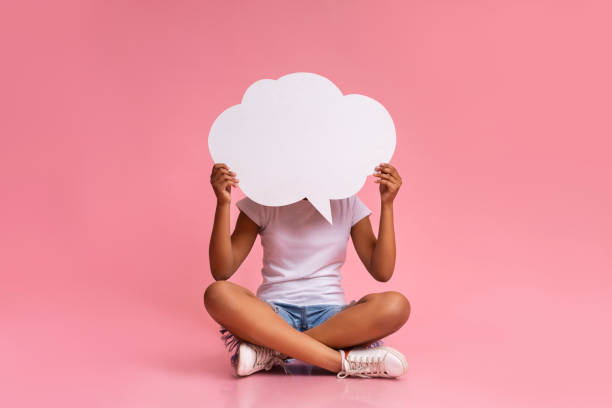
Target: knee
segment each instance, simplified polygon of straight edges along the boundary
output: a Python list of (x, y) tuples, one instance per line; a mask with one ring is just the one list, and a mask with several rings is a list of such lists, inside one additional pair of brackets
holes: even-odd
[(203, 298), (205, 307), (209, 312), (219, 306), (218, 305), (222, 304), (225, 297), (227, 297), (232, 288), (231, 289), (232, 284), (229, 282), (224, 280), (220, 280), (212, 283), (205, 289)]
[(410, 315), (411, 309), (410, 301), (401, 293), (396, 291), (388, 291), (380, 294), (381, 296), (381, 303), (380, 310), (385, 316), (384, 320), (388, 322), (397, 329), (406, 323)]

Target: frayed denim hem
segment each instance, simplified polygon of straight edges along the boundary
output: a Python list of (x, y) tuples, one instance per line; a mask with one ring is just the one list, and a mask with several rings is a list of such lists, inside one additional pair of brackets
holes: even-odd
[(237, 338), (227, 329), (220, 325), (220, 329), (219, 329), (224, 345), (228, 352), (232, 353), (230, 359), (231, 364), (234, 368), (237, 366), (238, 352), (241, 341)]

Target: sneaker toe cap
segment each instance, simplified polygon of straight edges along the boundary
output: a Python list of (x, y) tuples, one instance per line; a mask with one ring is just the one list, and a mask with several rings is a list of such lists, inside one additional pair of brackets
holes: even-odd
[(404, 366), (401, 361), (397, 357), (393, 356), (392, 357), (388, 357), (385, 365), (388, 375), (395, 377), (403, 375), (405, 372)]
[(407, 372), (408, 366), (407, 362), (404, 356), (398, 351), (394, 349), (388, 348), (388, 353), (385, 360), (385, 367), (388, 375), (395, 377), (401, 376)]

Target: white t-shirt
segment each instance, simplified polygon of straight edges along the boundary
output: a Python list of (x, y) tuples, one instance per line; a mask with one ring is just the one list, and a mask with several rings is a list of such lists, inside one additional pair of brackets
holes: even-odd
[(314, 207), (307, 199), (283, 206), (267, 206), (261, 205), (246, 197), (236, 202), (236, 206), (258, 225), (263, 252), (262, 282), (257, 290), (256, 296), (263, 300), (288, 303), (298, 305), (345, 304), (345, 297), (341, 282), (341, 267), (345, 261), (347, 245), (352, 225), (372, 213), (356, 194), (347, 198), (330, 200), (333, 224), (329, 223)]

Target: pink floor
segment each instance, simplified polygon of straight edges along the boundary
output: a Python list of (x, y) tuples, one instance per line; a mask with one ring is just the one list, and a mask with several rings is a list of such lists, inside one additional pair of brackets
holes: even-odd
[[(486, 294), (476, 293), (452, 310), (431, 312), (429, 317), (417, 304), (411, 321), (398, 332), (386, 339), (387, 343), (404, 352), (410, 364), (410, 374), (397, 379), (338, 379), (332, 374), (312, 366), (295, 364), (291, 368), (294, 374), (287, 375), (279, 368), (238, 379), (232, 377), (228, 358), (208, 316), (188, 318), (177, 311), (159, 310), (160, 305), (120, 301), (126, 293), (116, 293), (116, 297), (94, 291), (84, 291), (81, 298), (50, 293), (56, 306), (13, 310), (12, 320), (3, 319), (3, 335), (0, 340), (3, 349), (12, 351), (3, 360), (2, 388), (6, 406), (179, 407), (407, 407), (609, 407), (612, 395), (609, 389), (611, 360), (608, 347), (612, 340), (608, 326), (611, 303), (609, 298), (590, 296), (568, 302), (568, 295), (538, 292), (514, 287)], [(87, 311), (73, 311), (74, 307), (86, 307)]]

